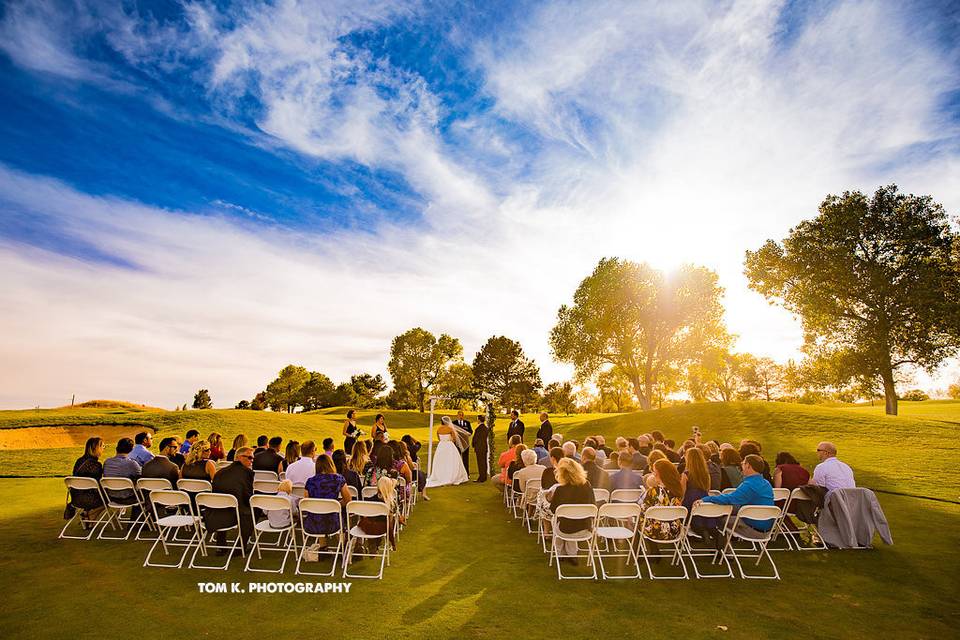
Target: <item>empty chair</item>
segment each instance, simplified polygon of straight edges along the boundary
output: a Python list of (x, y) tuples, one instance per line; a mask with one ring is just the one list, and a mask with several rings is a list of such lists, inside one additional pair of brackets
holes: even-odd
[(628, 503), (632, 502), (639, 503), (643, 498), (645, 493), (645, 489), (618, 489), (610, 492), (609, 501), (612, 503)]
[[(189, 568), (198, 568), (227, 570), (238, 547), (242, 555), (245, 555), (242, 535), (239, 524), (240, 518), (237, 498), (230, 494), (203, 492), (196, 494), (195, 499), (197, 508), (198, 522), (200, 529), (199, 542), (195, 548), (189, 564)], [(208, 528), (202, 516), (203, 510), (208, 508), (213, 509), (233, 509), (235, 525), (214, 529)], [(227, 557), (223, 565), (216, 565), (196, 564), (198, 551), (205, 557), (209, 549), (220, 550), (228, 550)], [(225, 534), (234, 530), (236, 534), (233, 542), (228, 546), (209, 543), (214, 540), (217, 533)]]
[[(598, 510), (595, 548), (603, 579), (641, 578), (638, 556), (635, 550), (636, 537), (642, 513), (641, 505), (634, 503), (608, 503), (600, 505)], [(629, 568), (632, 560), (635, 571), (625, 575), (614, 575), (608, 572), (603, 560), (605, 558), (626, 558), (625, 566)]]
[[(559, 579), (596, 579), (597, 575), (594, 559), (595, 532), (598, 509), (595, 504), (564, 504), (557, 507), (552, 520), (552, 538), (550, 554), (550, 565), (556, 560)], [(565, 575), (562, 570), (561, 563), (561, 558), (576, 558), (583, 557), (581, 545), (586, 544), (586, 550), (587, 565), (592, 569), (592, 575), (576, 576)], [(588, 527), (569, 533), (562, 532), (559, 525), (560, 519), (587, 521)], [(560, 548), (565, 546), (575, 547), (575, 553), (568, 553)]]
[(279, 479), (278, 475), (275, 471), (258, 470), (253, 471), (255, 475), (254, 480), (259, 480), (278, 481)]
[[(733, 512), (733, 505), (723, 505), (698, 502), (692, 506), (685, 529), (684, 547), (693, 567), (697, 578), (718, 578), (734, 577), (729, 561), (725, 555), (723, 546), (719, 550), (713, 545), (711, 539), (702, 536), (693, 529), (693, 518), (698, 517), (717, 521), (719, 531), (723, 536)], [(726, 564), (726, 572), (720, 573), (701, 571), (696, 559), (711, 557), (710, 566)], [(725, 538), (721, 544), (725, 545)]]
[[(135, 528), (143, 523), (143, 513), (144, 509), (134, 483), (131, 479), (124, 477), (105, 477), (100, 480), (104, 495), (107, 499), (106, 508), (106, 517), (98, 535), (98, 539), (123, 540), (129, 539)], [(126, 534), (117, 536), (105, 535), (108, 525), (113, 532), (119, 527), (121, 531), (127, 526)], [(136, 511), (135, 517), (132, 513), (130, 518), (125, 517), (128, 510)]]
[[(66, 522), (57, 539), (74, 539), (89, 540), (107, 516), (105, 509), (95, 520), (84, 517), (85, 511), (79, 509), (75, 509), (74, 515)], [(77, 476), (67, 476), (64, 480), (67, 490), (88, 491), (95, 491), (103, 505), (107, 505), (107, 499), (103, 494), (100, 484), (96, 478)], [(85, 535), (68, 535), (67, 530), (75, 521), (88, 531)]]
[[(287, 498), (282, 496), (261, 494), (256, 494), (250, 497), (251, 514), (254, 524), (254, 541), (245, 566), (245, 571), (283, 573), (288, 555), (292, 552), (297, 553), (296, 539), (294, 523), (293, 507)], [(258, 560), (262, 559), (262, 552), (283, 552), (283, 557), (279, 569), (270, 569), (258, 568), (251, 566), (255, 553)], [(257, 508), (266, 513), (272, 511), (288, 511), (289, 523), (286, 527), (274, 527), (268, 518), (257, 523), (256, 519)], [(261, 538), (266, 535), (277, 534), (277, 540), (273, 543), (264, 542)]]
[[(781, 515), (782, 511), (779, 507), (763, 505), (745, 505), (740, 507), (733, 522), (727, 529), (727, 536), (726, 553), (733, 557), (743, 578), (762, 579), (779, 579), (779, 574), (776, 566), (767, 548), (773, 534), (776, 523)], [(772, 568), (772, 575), (756, 574), (745, 573), (741, 559), (755, 559), (755, 566), (759, 565), (764, 556), (768, 559)], [(759, 530), (748, 524), (746, 518), (758, 522), (770, 522), (770, 529), (766, 531)], [(739, 540), (749, 544), (750, 549), (738, 549), (735, 542)]]
[[(341, 505), (337, 500), (316, 498), (304, 498), (299, 502), (300, 520), (300, 529), (303, 536), (303, 544), (296, 563), (295, 574), (325, 576), (333, 576), (336, 571), (338, 558), (343, 550), (342, 524), (334, 533), (318, 534), (310, 533), (305, 517), (306, 514), (324, 515), (335, 516), (340, 520), (341, 512)], [(317, 562), (319, 563), (319, 556), (328, 555), (332, 556), (332, 564), (330, 570), (326, 572), (304, 570), (304, 563), (309, 564), (306, 558), (312, 540), (319, 544), (320, 538), (325, 538), (326, 546), (310, 553), (318, 554)], [(330, 548), (330, 540), (333, 536), (337, 542), (332, 551)]]
[[(390, 543), (388, 537), (392, 524), (388, 506), (384, 502), (368, 501), (352, 501), (346, 504), (347, 524), (348, 531), (343, 560), (343, 577), (362, 578), (382, 578), (385, 564), (389, 564)], [(380, 557), (380, 565), (377, 574), (368, 574), (350, 573), (350, 566), (357, 557)], [(359, 518), (386, 517), (387, 525), (382, 534), (368, 534), (350, 519), (354, 517)], [(372, 543), (380, 550), (376, 553), (369, 553), (356, 550), (357, 544)]]
[[(685, 532), (685, 526), (683, 526), (688, 514), (687, 508), (682, 506), (650, 506), (644, 512), (640, 535), (640, 545), (650, 577), (654, 579), (689, 579), (687, 568), (682, 559), (682, 548)], [(677, 521), (681, 523), (678, 534), (666, 538), (654, 537), (647, 534), (647, 525), (653, 521), (658, 521), (662, 523), (672, 523)], [(679, 566), (683, 571), (683, 575), (675, 576), (658, 575), (654, 572), (650, 563), (650, 558), (671, 558), (671, 566)], [(648, 544), (669, 545), (675, 550), (671, 554), (652, 553), (647, 550)]]
[[(144, 566), (172, 568), (181, 568), (190, 549), (199, 539), (200, 526), (194, 513), (189, 495), (185, 491), (163, 490), (156, 490), (151, 492), (150, 497), (156, 523), (159, 530), (158, 536), (149, 550), (144, 562)], [(162, 546), (165, 555), (169, 555), (169, 546), (185, 548), (179, 560), (175, 564), (151, 562), (151, 558), (158, 545)], [(179, 542), (175, 540), (176, 534), (181, 530), (191, 531), (191, 536), (186, 542)], [(167, 508), (176, 509), (176, 513), (168, 514)], [(161, 513), (160, 508), (165, 509)]]
[(813, 502), (801, 487), (796, 487), (791, 493), (783, 509), (783, 514), (778, 524), (779, 531), (787, 538), (792, 547), (798, 550), (826, 550), (827, 546), (820, 535), (816, 524), (808, 523), (803, 523), (812, 535), (813, 544), (805, 545), (801, 536), (802, 530), (791, 527), (792, 518), (798, 504)]
[(173, 488), (169, 480), (165, 478), (141, 478), (137, 480), (136, 487), (137, 492), (144, 510), (144, 520), (143, 524), (139, 529), (135, 538), (137, 540), (152, 540), (156, 538), (152, 537), (147, 538), (143, 536), (145, 530), (149, 531), (156, 532), (157, 528), (154, 519), (153, 511), (149, 497), (151, 492), (155, 490), (172, 490)]
[(352, 499), (355, 500), (359, 499), (359, 495), (357, 490), (356, 487), (352, 486), (353, 485), (348, 485), (347, 487)]

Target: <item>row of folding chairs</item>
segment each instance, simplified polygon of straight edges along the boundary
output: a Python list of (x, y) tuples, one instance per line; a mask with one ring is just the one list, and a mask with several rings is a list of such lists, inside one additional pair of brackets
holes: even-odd
[[(207, 480), (179, 479), (175, 491), (169, 480), (160, 478), (141, 478), (135, 483), (127, 478), (93, 478), (72, 476), (65, 479), (66, 490), (96, 491), (105, 507), (96, 519), (87, 519), (79, 509), (62, 529), (59, 538), (89, 540), (96, 534), (97, 539), (127, 540), (133, 535), (136, 540), (154, 541), (143, 565), (182, 568), (192, 548), (188, 568), (227, 569), (237, 549), (246, 557), (245, 571), (275, 571), (257, 568), (252, 564), (254, 553), (260, 561), (264, 552), (283, 551), (279, 572), (283, 573), (290, 553), (297, 558), (295, 573), (310, 575), (334, 575), (339, 559), (345, 577), (382, 577), (384, 566), (389, 564), (390, 543), (388, 534), (370, 535), (351, 525), (362, 517), (386, 517), (388, 525), (398, 537), (401, 530), (399, 519), (391, 516), (386, 505), (376, 500), (377, 488), (365, 486), (359, 494), (353, 486), (347, 487), (355, 500), (346, 505), (346, 520), (341, 519), (344, 528), (329, 535), (326, 547), (315, 549), (310, 546), (324, 536), (309, 533), (304, 525), (304, 517), (309, 514), (342, 514), (339, 501), (308, 498), (303, 485), (294, 485), (294, 493), (301, 496), (299, 503), (300, 517), (297, 521), (287, 498), (277, 495), (279, 479), (254, 481), (254, 495), (249, 499), (253, 523), (253, 545), (247, 558), (242, 541), (238, 503), (233, 495), (212, 493), (212, 484)], [(235, 525), (221, 530), (209, 530), (201, 514), (204, 509), (231, 509), (235, 510)], [(417, 495), (416, 482), (412, 483), (408, 498), (404, 479), (400, 478), (397, 487), (400, 513), (408, 517)], [(371, 575), (350, 573), (350, 565), (356, 558), (375, 557), (381, 559), (377, 573)], [(274, 528), (267, 519), (257, 521), (256, 514), (289, 509), (289, 527)], [(312, 554), (332, 557), (331, 569), (326, 572), (311, 571), (306, 558)], [(226, 551), (227, 559), (222, 565), (212, 566), (198, 562), (197, 555), (207, 557), (209, 549)], [(183, 551), (177, 563), (151, 561), (158, 545), (167, 557), (171, 548), (182, 547)], [(233, 543), (225, 547), (211, 543), (218, 533), (227, 534), (233, 532)], [(375, 553), (366, 553), (358, 547), (360, 539), (380, 550)], [(85, 535), (75, 535), (68, 532), (79, 523), (86, 529)], [(264, 538), (276, 534), (276, 540), (269, 541)], [(303, 544), (297, 545), (297, 532)], [(336, 542), (331, 551), (330, 539)]]
[[(775, 506), (742, 506), (734, 518), (732, 506), (701, 503), (688, 510), (684, 507), (650, 507), (644, 511), (640, 506), (645, 493), (645, 489), (611, 490), (594, 488), (595, 505), (563, 505), (548, 520), (542, 512), (540, 480), (527, 481), (523, 493), (506, 486), (504, 502), (516, 518), (521, 518), (528, 533), (537, 533), (544, 552), (550, 554), (550, 564), (557, 560), (558, 578), (563, 579), (571, 577), (564, 574), (560, 563), (562, 543), (577, 544), (577, 557), (585, 555), (591, 574), (579, 577), (597, 579), (596, 560), (600, 565), (602, 578), (640, 578), (639, 555), (643, 556), (651, 578), (662, 578), (652, 569), (651, 559), (669, 558), (671, 565), (682, 570), (683, 574), (668, 577), (689, 578), (684, 558), (691, 565), (697, 578), (734, 577), (730, 561), (734, 561), (742, 578), (779, 578), (779, 572), (769, 551), (825, 549), (823, 542), (813, 546), (802, 543), (799, 530), (791, 521), (791, 508), (799, 502), (808, 499), (802, 490), (774, 489)], [(718, 550), (692, 526), (694, 517), (721, 520), (722, 549)], [(643, 535), (648, 521), (659, 520), (664, 523), (683, 521), (680, 534), (668, 540), (661, 540)], [(633, 563), (635, 571), (622, 575), (612, 575), (603, 563), (603, 558), (625, 558), (627, 568)], [(559, 531), (558, 520), (561, 516), (566, 520), (590, 520), (589, 525), (574, 535)], [(755, 569), (765, 557), (769, 562), (771, 571), (767, 574), (753, 573), (745, 568), (743, 562), (752, 558)], [(763, 533), (748, 525), (742, 519), (771, 523), (769, 530)], [(663, 554), (650, 551), (663, 546), (672, 547), (672, 553)], [(772, 546), (780, 535), (787, 543), (785, 548)], [(736, 489), (728, 489), (710, 494), (730, 493)], [(701, 568), (703, 559), (709, 559), (709, 566)]]

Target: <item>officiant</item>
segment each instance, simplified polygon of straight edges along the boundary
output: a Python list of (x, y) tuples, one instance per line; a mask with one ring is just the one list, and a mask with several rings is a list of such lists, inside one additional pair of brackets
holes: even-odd
[[(452, 423), (461, 429), (465, 430), (468, 434), (472, 434), (473, 432), (470, 421), (466, 420), (464, 412), (462, 410), (457, 413), (457, 419)], [(469, 476), (470, 439), (467, 439), (465, 447), (461, 450), (464, 468)]]

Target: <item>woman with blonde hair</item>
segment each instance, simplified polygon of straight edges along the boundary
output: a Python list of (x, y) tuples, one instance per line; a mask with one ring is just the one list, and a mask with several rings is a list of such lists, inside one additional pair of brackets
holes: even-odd
[(648, 489), (656, 484), (656, 479), (653, 470), (654, 463), (659, 460), (666, 460), (667, 458), (666, 454), (661, 449), (653, 449), (648, 457), (648, 464), (649, 472), (644, 475), (644, 484)]
[(353, 446), (348, 464), (348, 468), (355, 472), (362, 477), (366, 471), (366, 467), (369, 461), (369, 457), (366, 445), (364, 441), (357, 440)]
[(222, 436), (218, 432), (213, 432), (208, 436), (207, 440), (210, 444), (211, 449), (210, 454), (210, 459), (215, 462), (224, 459), (225, 453), (223, 449)]
[[(656, 482), (646, 493), (641, 504), (643, 511), (654, 506), (682, 506), (683, 496), (683, 487), (679, 472), (674, 464), (667, 459), (659, 459), (652, 466), (653, 472)], [(652, 520), (645, 523), (643, 534), (650, 538), (664, 540), (674, 539), (679, 534), (684, 520), (666, 521)]]
[[(567, 504), (594, 505), (594, 495), (593, 490), (588, 481), (586, 472), (581, 464), (570, 458), (563, 458), (556, 464), (555, 473), (557, 484), (552, 490), (552, 496), (550, 500), (550, 510), (553, 514), (559, 506)], [(591, 522), (582, 519), (572, 520), (563, 518), (558, 521), (559, 530), (563, 533), (573, 533), (590, 528)], [(577, 542), (561, 541), (558, 550), (559, 555), (572, 556), (577, 554)], [(560, 561), (577, 564), (576, 558), (569, 557), (565, 558), (561, 557)]]
[(205, 440), (197, 440), (191, 447), (185, 458), (185, 462), (181, 470), (181, 478), (188, 479), (196, 479), (212, 481), (216, 472), (216, 465), (210, 458), (211, 448), (210, 444)]
[(227, 453), (226, 460), (232, 462), (235, 460), (236, 451), (247, 446), (247, 436), (240, 432), (234, 439), (230, 451)]
[[(389, 516), (361, 517), (354, 530), (356, 534), (360, 532), (370, 535), (382, 535), (386, 533), (392, 549), (396, 550), (395, 528), (393, 524), (394, 519), (398, 519), (399, 523), (404, 523), (405, 519), (399, 512), (396, 487), (397, 481), (389, 476), (381, 475), (376, 482), (377, 494), (372, 500), (382, 502), (388, 506)], [(374, 551), (368, 549), (368, 553)]]

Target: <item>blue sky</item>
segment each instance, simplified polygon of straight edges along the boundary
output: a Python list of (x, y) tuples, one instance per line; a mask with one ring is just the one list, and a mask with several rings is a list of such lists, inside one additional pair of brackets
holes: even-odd
[[(188, 400), (197, 387), (209, 387), (218, 406), (254, 395), (282, 365), (296, 361), (338, 379), (360, 371), (384, 372), (391, 337), (414, 325), (462, 337), (469, 357), (492, 333), (518, 337), (551, 381), (569, 377), (569, 369), (551, 361), (546, 339), (558, 308), (602, 255), (617, 255), (666, 268), (691, 261), (717, 270), (727, 291), (728, 323), (742, 349), (783, 359), (796, 355), (801, 333), (795, 320), (747, 290), (742, 274), (743, 252), (810, 216), (825, 194), (895, 182), (908, 192), (929, 193), (955, 214), (960, 206), (960, 9), (943, 2), (761, 2), (757, 3), (493, 2), (52, 2), (3, 2), (0, 30), (0, 266), (8, 276), (1, 290), (3, 377), (0, 406), (60, 404), (73, 393), (170, 405)], [(931, 382), (934, 386), (958, 371), (953, 363)]]

